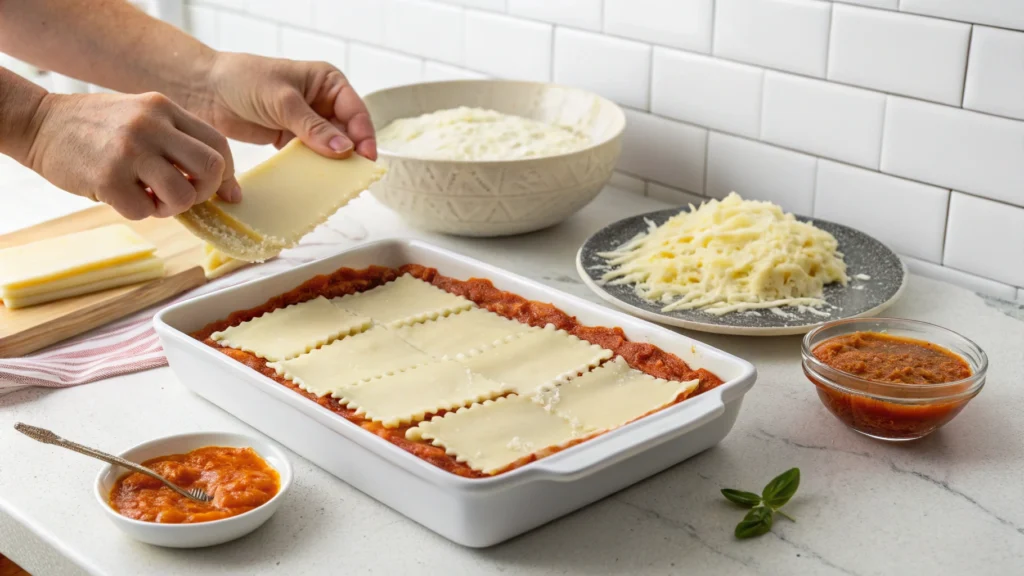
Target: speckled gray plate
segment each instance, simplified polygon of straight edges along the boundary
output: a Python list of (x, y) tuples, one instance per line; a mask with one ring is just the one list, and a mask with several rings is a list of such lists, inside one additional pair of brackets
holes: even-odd
[[(602, 298), (636, 316), (655, 322), (705, 332), (754, 336), (768, 336), (802, 334), (825, 322), (838, 319), (877, 315), (895, 301), (903, 291), (907, 274), (906, 267), (896, 254), (876, 239), (854, 229), (827, 221), (797, 216), (799, 220), (813, 222), (815, 226), (832, 234), (839, 242), (839, 251), (843, 253), (850, 281), (846, 287), (835, 284), (827, 285), (824, 290), (825, 300), (832, 306), (820, 309), (829, 313), (827, 317), (789, 307), (779, 309), (786, 315), (780, 315), (769, 310), (733, 313), (717, 316), (698, 310), (680, 310), (664, 313), (659, 304), (649, 302), (636, 295), (632, 285), (601, 285), (597, 282), (607, 269), (607, 262), (597, 253), (613, 250), (647, 228), (645, 220), (651, 220), (658, 226), (680, 212), (680, 208), (672, 208), (622, 219), (604, 228), (586, 240), (577, 254), (577, 269), (585, 284)], [(858, 279), (856, 275), (867, 275), (869, 280)]]

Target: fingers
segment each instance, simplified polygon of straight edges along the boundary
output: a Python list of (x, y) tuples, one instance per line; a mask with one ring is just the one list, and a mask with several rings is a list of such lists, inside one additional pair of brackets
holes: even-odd
[(278, 149), (282, 148), (296, 136), (291, 132), (286, 130), (278, 131), (278, 136), (274, 143), (275, 147)]
[(121, 215), (130, 220), (142, 220), (154, 215), (156, 211), (156, 203), (152, 197), (143, 190), (141, 186), (126, 183), (123, 190), (118, 190), (114, 193), (98, 195), (96, 199), (110, 205)]
[(281, 103), (282, 123), (284, 128), (292, 133), (313, 150), (324, 156), (339, 158), (344, 158), (350, 156), (354, 147), (353, 142), (336, 127), (323, 117), (316, 113), (297, 91), (291, 90), (285, 92)]
[(336, 93), (334, 100), (334, 116), (346, 126), (346, 132), (354, 144), (358, 153), (372, 160), (377, 158), (374, 127), (366, 105), (346, 79), (344, 75), (339, 72), (332, 72), (328, 77), (328, 93)]
[(196, 203), (204, 202), (208, 200), (224, 188), (226, 177), (229, 187), (233, 181), (233, 176), (227, 176), (225, 167), (227, 162), (221, 154), (209, 146), (182, 132), (174, 132), (167, 135), (161, 145), (165, 157), (186, 174), (196, 192)]
[(152, 197), (147, 198), (154, 208), (150, 215), (161, 218), (165, 218), (179, 214), (189, 209), (197, 202), (198, 192), (182, 172), (162, 156), (152, 155), (140, 159), (136, 169), (138, 180), (152, 191)]
[(173, 120), (175, 127), (181, 131), (180, 136), (173, 137), (166, 152), (196, 181), (196, 189), (199, 194), (197, 202), (206, 201), (215, 193), (226, 201), (235, 202), (241, 200), (241, 189), (236, 179), (232, 153), (225, 137), (212, 127), (190, 113), (182, 109), (177, 109)]

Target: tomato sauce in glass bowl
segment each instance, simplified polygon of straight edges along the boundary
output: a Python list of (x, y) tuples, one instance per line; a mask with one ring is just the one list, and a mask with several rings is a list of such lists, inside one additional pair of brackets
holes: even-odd
[(853, 430), (877, 439), (893, 441), (913, 440), (926, 436), (952, 420), (983, 387), (988, 363), (985, 353), (967, 338), (939, 326), (912, 320), (890, 318), (845, 319), (827, 323), (807, 334), (802, 345), (802, 362), (805, 375), (815, 384), (819, 397), (829, 411)]

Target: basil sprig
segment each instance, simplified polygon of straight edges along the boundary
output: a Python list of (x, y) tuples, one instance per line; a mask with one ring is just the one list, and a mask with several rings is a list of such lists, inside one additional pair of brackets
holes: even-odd
[(748, 538), (762, 535), (770, 531), (773, 523), (773, 517), (776, 512), (794, 522), (794, 518), (780, 510), (794, 495), (799, 487), (800, 477), (800, 472), (798, 468), (793, 468), (781, 474), (769, 482), (760, 494), (732, 489), (721, 489), (722, 494), (725, 498), (744, 508), (751, 509), (736, 527), (734, 533), (737, 538)]

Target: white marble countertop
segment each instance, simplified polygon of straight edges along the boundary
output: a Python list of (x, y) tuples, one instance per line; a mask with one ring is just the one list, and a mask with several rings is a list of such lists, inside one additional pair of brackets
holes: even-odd
[[(0, 396), (0, 551), (38, 576), (69, 573), (116, 574), (320, 574), (324, 573), (571, 574), (1007, 574), (1024, 572), (1024, 381), (1024, 325), (1019, 304), (991, 302), (964, 289), (915, 276), (890, 314), (939, 323), (976, 340), (988, 353), (992, 364), (985, 389), (952, 424), (922, 441), (901, 445), (876, 442), (848, 430), (826, 411), (799, 367), (799, 337), (754, 338), (690, 335), (754, 362), (760, 374), (731, 433), (720, 445), (648, 480), (521, 537), (489, 549), (471, 550), (448, 542), (362, 494), (295, 455), (295, 490), (269, 524), (242, 540), (205, 550), (166, 550), (129, 541), (104, 517), (91, 491), (100, 463), (30, 441), (11, 430), (14, 420), (39, 424), (82, 442), (115, 451), (155, 436), (195, 430), (253, 430), (181, 387), (169, 369), (159, 369), (63, 390), (26, 390)], [(504, 239), (475, 240), (427, 236), (406, 230), (391, 212), (365, 196), (339, 214), (356, 240), (414, 234), (597, 302), (578, 280), (573, 262), (578, 245), (598, 227), (627, 215), (664, 207), (658, 202), (609, 188), (592, 204), (561, 225), (536, 234)], [(794, 465), (802, 469), (802, 486), (787, 509), (799, 522), (777, 521), (773, 532), (754, 540), (736, 541), (731, 532), (744, 513), (721, 499), (720, 487), (759, 490), (772, 476)], [(0, 201), (10, 209), (0, 212), (0, 234), (88, 205), (49, 188), (17, 166), (0, 161)], [(266, 152), (241, 149), (239, 165), (245, 166)]]

